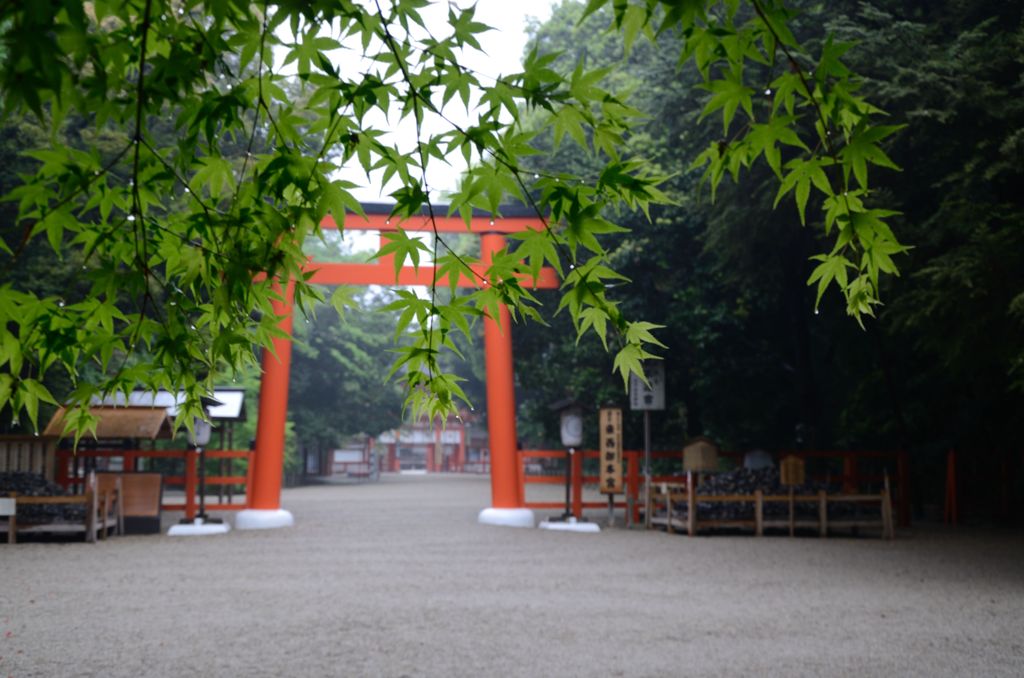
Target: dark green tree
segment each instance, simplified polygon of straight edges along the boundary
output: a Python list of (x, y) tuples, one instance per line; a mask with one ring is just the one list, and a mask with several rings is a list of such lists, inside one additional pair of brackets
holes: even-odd
[[(814, 291), (804, 285), (814, 266), (806, 258), (822, 247), (819, 231), (792, 228), (795, 211), (772, 209), (778, 184), (762, 166), (736, 186), (723, 180), (714, 202), (689, 166), (692, 158), (717, 137), (698, 121), (707, 97), (695, 72), (677, 65), (670, 52), (637, 44), (627, 57), (620, 36), (598, 33), (607, 18), (598, 16), (579, 26), (582, 6), (564, 2), (549, 21), (535, 28), (536, 45), (545, 52), (565, 51), (556, 63), (565, 70), (584, 55), (599, 67), (627, 58), (619, 77), (634, 88), (632, 103), (652, 115), (624, 141), (673, 177), (663, 186), (677, 204), (652, 209), (653, 221), (623, 219), (632, 232), (615, 237), (609, 258), (631, 281), (625, 311), (667, 326), (658, 334), (671, 348), (667, 361), (670, 401), (686, 405), (659, 418), (665, 425), (655, 438), (674, 448), (685, 434), (710, 433), (732, 448), (801, 446), (911, 449), (923, 498), (941, 488), (941, 455), (954, 446), (966, 451), (979, 477), (1020, 477), (1019, 464), (1000, 465), (1016, 445), (1015, 423), (1024, 418), (1020, 384), (1022, 262), (1021, 133), (1021, 9), (1001, 3), (900, 3), (879, 1), (858, 3), (797, 4), (804, 11), (789, 24), (802, 43), (812, 51), (832, 35), (850, 69), (862, 75), (858, 91), (910, 128), (885, 142), (883, 152), (905, 171), (871, 171), (880, 204), (900, 212), (892, 222), (915, 248), (906, 253), (901, 277), (885, 279), (882, 290), (886, 303), (862, 330), (854, 330), (833, 298), (823, 297), (815, 313)], [(568, 386), (574, 395), (598, 393), (607, 383), (599, 371), (603, 359), (588, 346), (526, 329), (517, 334), (519, 355), (558, 355), (557, 363), (587, 366), (558, 374), (520, 360), (526, 409), (536, 416)], [(600, 170), (549, 140), (544, 172), (570, 168), (583, 174)], [(823, 223), (824, 213), (809, 206), (807, 223)], [(997, 495), (979, 484), (978, 494)]]

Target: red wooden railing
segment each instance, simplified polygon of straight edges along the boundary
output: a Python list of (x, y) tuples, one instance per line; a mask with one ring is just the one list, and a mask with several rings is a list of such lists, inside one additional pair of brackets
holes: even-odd
[[(123, 467), (126, 471), (137, 468), (137, 459), (174, 459), (183, 461), (184, 471), (182, 475), (163, 475), (164, 486), (179, 486), (184, 488), (184, 503), (164, 501), (161, 505), (162, 510), (184, 511), (186, 519), (194, 519), (198, 509), (197, 493), (198, 483), (197, 452), (188, 450), (57, 450), (55, 481), (66, 489), (75, 490), (84, 482), (84, 473), (78, 470), (83, 460), (91, 458), (123, 458)], [(249, 508), (253, 452), (248, 450), (206, 450), (205, 455), (208, 460), (224, 460), (245, 459), (249, 461), (244, 475), (206, 475), (206, 486), (243, 486), (244, 503), (227, 501), (205, 502), (206, 509), (212, 511), (233, 511)]]

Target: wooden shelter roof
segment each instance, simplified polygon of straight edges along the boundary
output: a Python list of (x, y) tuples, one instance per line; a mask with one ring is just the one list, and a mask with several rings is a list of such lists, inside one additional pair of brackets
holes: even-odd
[[(155, 392), (136, 390), (126, 395), (119, 393), (100, 399), (93, 399), (93, 406), (144, 407), (158, 407), (166, 408), (168, 414), (172, 419), (177, 416), (180, 405), (185, 402), (184, 392), (172, 392), (161, 390)], [(219, 388), (214, 390), (207, 405), (210, 418), (214, 423), (222, 421), (244, 421), (247, 416), (245, 405), (245, 390), (240, 388)]]
[[(92, 406), (89, 411), (99, 419), (95, 435), (97, 439), (133, 439), (137, 438), (152, 439), (173, 437), (172, 423), (166, 409), (162, 407), (130, 407)], [(65, 408), (59, 408), (46, 427), (44, 435), (59, 438), (63, 437)]]

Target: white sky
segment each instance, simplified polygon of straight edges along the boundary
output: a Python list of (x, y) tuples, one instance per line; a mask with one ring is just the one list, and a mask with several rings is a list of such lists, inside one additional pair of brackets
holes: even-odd
[[(460, 63), (485, 84), (499, 76), (520, 72), (527, 39), (526, 28), (528, 18), (544, 20), (550, 17), (552, 3), (560, 0), (477, 0), (474, 20), (490, 26), (494, 29), (478, 36), (483, 52), (467, 49), (460, 57)], [(393, 202), (389, 194), (400, 186), (395, 178), (386, 186), (381, 185), (380, 176), (368, 178), (354, 157), (336, 176), (358, 185), (350, 191), (361, 202)], [(427, 177), (432, 202), (444, 202), (444, 192), (455, 190), (460, 175), (467, 167), (460, 151), (449, 158), (450, 166), (431, 157)], [(405, 152), (414, 153), (416, 149), (416, 130), (412, 117), (398, 122), (396, 113), (390, 120), (375, 112), (367, 115), (364, 125), (391, 132), (381, 139), (384, 143), (395, 144)], [(420, 10), (431, 36), (446, 37), (451, 35), (448, 19), (449, 1), (433, 0), (431, 5)], [(341, 71), (376, 69), (376, 65), (358, 58), (361, 48), (358, 40), (348, 39), (344, 41), (354, 49), (335, 52), (330, 55)], [(357, 231), (344, 234), (344, 249), (351, 252), (374, 252), (379, 245), (377, 234)], [(469, 114), (457, 94), (444, 109), (445, 115), (462, 127), (476, 122), (472, 112), (473, 99)], [(423, 135), (435, 134), (447, 130), (447, 122), (429, 116), (424, 120)], [(282, 65), (287, 48), (280, 48), (275, 51), (275, 70), (283, 74), (294, 73), (295, 64)], [(468, 8), (472, 3), (467, 0), (457, 0), (450, 4)], [(280, 34), (284, 43), (293, 40), (284, 27)], [(372, 0), (366, 0), (365, 4), (372, 6)], [(380, 3), (387, 8), (386, 0)]]
[[(462, 65), (476, 73), (483, 84), (496, 77), (522, 71), (521, 62), (527, 39), (525, 29), (528, 16), (543, 20), (550, 17), (552, 0), (478, 0), (475, 19), (494, 28), (478, 38), (486, 53), (469, 50), (462, 55)], [(432, 160), (428, 176), (432, 200), (441, 201), (443, 192), (455, 189), (459, 176), (466, 168), (461, 152), (450, 158), (451, 166)], [(381, 187), (378, 180), (368, 179), (354, 160), (353, 167), (345, 169), (339, 176), (360, 186), (352, 191), (356, 198), (365, 202), (392, 202), (389, 193), (398, 186), (393, 183), (387, 187)], [(396, 115), (389, 121), (380, 116), (369, 121), (380, 129), (392, 129), (391, 142), (397, 142), (400, 148), (412, 152), (415, 148), (415, 126), (410, 118), (398, 124)], [(432, 35), (445, 38), (452, 33), (448, 25), (448, 2), (436, 1), (420, 12)], [(457, 95), (445, 109), (445, 114), (460, 125), (473, 121)], [(426, 119), (424, 123), (424, 134), (443, 132), (443, 121)], [(456, 4), (464, 7), (471, 3), (461, 0)]]

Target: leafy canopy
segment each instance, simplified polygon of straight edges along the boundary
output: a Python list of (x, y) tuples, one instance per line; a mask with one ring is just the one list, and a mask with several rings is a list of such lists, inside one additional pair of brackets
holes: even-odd
[[(321, 297), (308, 281), (302, 244), (328, 214), (343, 226), (346, 212), (361, 213), (350, 183), (335, 177), (338, 168), (354, 163), (383, 181), (398, 180), (393, 217), (432, 217), (430, 168), (458, 153), (471, 164), (447, 209), (468, 219), (475, 208), (496, 215), (510, 198), (534, 207), (544, 227), (497, 255), (480, 275), (437, 234), (428, 246), (399, 231), (381, 249), (400, 263), (438, 262), (438, 282), (473, 274), (480, 286), (467, 295), (399, 294), (389, 308), (398, 315), (397, 336), (406, 338), (391, 369), (406, 385), (406, 404), (418, 415), (446, 414), (463, 398), (458, 377), (442, 367), (441, 352), (457, 350), (449, 335), (506, 303), (516, 318), (540, 318), (528, 281), (546, 264), (565, 273), (562, 303), (581, 335), (591, 330), (616, 351), (614, 364), (625, 382), (660, 345), (652, 324), (625, 318), (609, 290), (621, 277), (608, 260), (601, 236), (620, 229), (606, 218), (609, 206), (648, 211), (652, 203), (668, 201), (644, 159), (622, 155), (630, 124), (643, 114), (602, 85), (607, 72), (580, 63), (568, 79), (550, 69), (552, 55), (528, 54), (521, 72), (487, 80), (459, 63), (466, 50), (478, 49), (488, 27), (475, 19), (475, 9), (449, 8), (449, 33), (430, 36), (421, 13), (428, 0), (251, 3), (245, 0), (54, 0), (4, 5), (2, 101), (5, 116), (33, 115), (55, 134), (71, 119), (123, 137), (119, 148), (50, 145), (30, 152), (37, 165), (5, 199), (17, 202), (20, 237), (0, 243), (5, 265), (16, 267), (22, 250), (44, 239), (57, 259), (76, 251), (90, 290), (79, 298), (36, 295), (28, 285), (5, 283), (0, 291), (0, 402), (36, 423), (39, 403), (56, 401), (44, 383), (48, 374), (62, 370), (71, 381), (70, 403), (82, 405), (95, 395), (134, 387), (184, 389), (189, 399), (182, 416), (189, 421), (217, 376), (253, 363), (253, 349), (281, 335), (271, 303), (290, 288), (301, 310)], [(761, 156), (780, 177), (779, 200), (792, 193), (804, 223), (812, 189), (826, 211), (825, 227), (836, 239), (812, 277), (821, 290), (836, 282), (855, 318), (873, 312), (880, 272), (896, 272), (890, 256), (903, 250), (884, 221), (892, 212), (865, 207), (869, 165), (893, 166), (879, 144), (896, 129), (871, 123), (878, 110), (856, 95), (856, 82), (840, 60), (846, 46), (828, 44), (819, 56), (802, 53), (786, 26), (787, 12), (778, 2), (614, 0), (615, 26), (629, 42), (669, 31), (679, 36), (680, 59), (697, 65), (710, 95), (704, 115), (721, 113), (724, 138), (697, 158), (714, 190), (728, 170), (735, 178)], [(532, 133), (519, 124), (520, 113), (538, 111), (559, 142), (567, 140), (606, 163), (598, 178), (531, 172)], [(410, 119), (418, 131), (411, 149), (387, 140), (385, 120)], [(80, 435), (96, 425), (82, 407), (68, 421)], [(472, 111), (472, 124), (458, 124), (447, 112), (458, 104)], [(338, 56), (351, 52), (363, 57), (356, 68)], [(173, 135), (154, 133), (160, 125), (173, 127)], [(590, 0), (588, 13), (609, 2)]]

